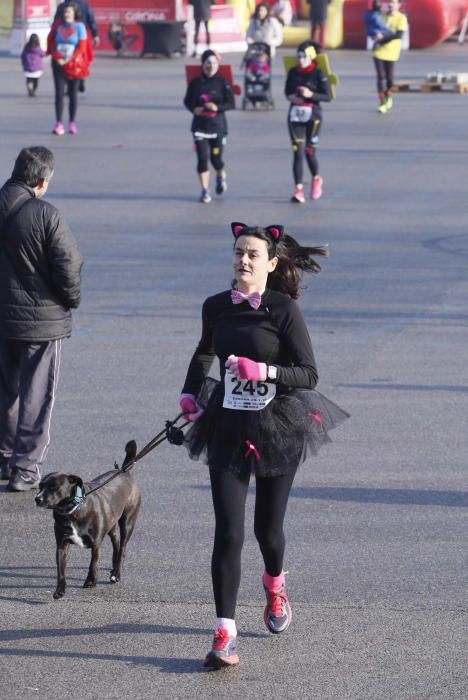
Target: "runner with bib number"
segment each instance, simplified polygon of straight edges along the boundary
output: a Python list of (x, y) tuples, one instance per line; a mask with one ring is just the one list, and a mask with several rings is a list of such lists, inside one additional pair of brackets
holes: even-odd
[(322, 118), (321, 102), (327, 102), (332, 99), (327, 76), (315, 65), (316, 50), (312, 42), (302, 42), (297, 50), (298, 64), (288, 72), (285, 88), (285, 94), (290, 103), (288, 118), (288, 127), (292, 145), (293, 155), (293, 171), (295, 183), (295, 188), (291, 201), (297, 203), (305, 203), (303, 179), (303, 162), (305, 157), (312, 176), (310, 194), (312, 201), (321, 198), (323, 181), (319, 173), (319, 168), (316, 154)]
[[(298, 296), (303, 272), (316, 273), (322, 269), (314, 257), (328, 255), (326, 247), (304, 247), (278, 225), (262, 227), (233, 222), (231, 228), (234, 238), (232, 288), (209, 297), (203, 304), (201, 338), (190, 362), (180, 401), (182, 411), (193, 424), (185, 434), (185, 444), (192, 459), (202, 458), (208, 462), (216, 525), (211, 566), (216, 615), (213, 644), (204, 661), (204, 667), (217, 668), (237, 665), (239, 661), (235, 612), (241, 572), (241, 554), (244, 538), (245, 506), (251, 474), (256, 480), (254, 532), (260, 547), (265, 568), (262, 579), (266, 597), (263, 619), (269, 631), (275, 634), (285, 632), (291, 621), (291, 607), (285, 592), (283, 564), (285, 544), (283, 526), (290, 490), (299, 464), (330, 440), (328, 433), (349, 415), (314, 389), (318, 377), (310, 338), (303, 316), (295, 300)], [(220, 381), (208, 377), (214, 358), (219, 360)]]

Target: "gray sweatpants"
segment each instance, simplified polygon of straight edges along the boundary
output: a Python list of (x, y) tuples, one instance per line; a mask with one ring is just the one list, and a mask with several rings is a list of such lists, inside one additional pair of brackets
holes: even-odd
[(50, 426), (58, 379), (61, 350), (61, 340), (32, 343), (25, 341), (0, 339), (0, 456), (8, 459), (10, 468), (22, 472), (31, 472), (30, 476), (38, 477), (38, 468), (44, 460), (50, 441)]

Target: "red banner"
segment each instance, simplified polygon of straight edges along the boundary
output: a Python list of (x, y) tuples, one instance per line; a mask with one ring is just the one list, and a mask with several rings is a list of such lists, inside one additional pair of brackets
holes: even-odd
[(51, 4), (49, 0), (24, 0), (25, 8), (25, 12), (24, 17), (28, 20), (36, 20), (49, 19), (51, 14)]
[(116, 47), (111, 43), (109, 33), (119, 31), (124, 42), (128, 47), (128, 52), (141, 52), (143, 48), (143, 34), (139, 22), (170, 21), (177, 19), (177, 7), (179, 3), (175, 0), (93, 0), (92, 5), (99, 31), (100, 41), (100, 50), (111, 50)]

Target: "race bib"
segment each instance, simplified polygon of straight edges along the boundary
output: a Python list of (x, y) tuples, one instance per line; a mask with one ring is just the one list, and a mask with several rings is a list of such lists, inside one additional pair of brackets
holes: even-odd
[(256, 411), (261, 410), (267, 406), (276, 395), (276, 385), (271, 383), (253, 381), (249, 380), (238, 380), (232, 371), (226, 370), (225, 379), (225, 394), (223, 403), (223, 407), (227, 409)]
[(73, 44), (67, 43), (61, 43), (57, 44), (57, 50), (63, 57), (66, 61), (70, 60), (74, 52), (75, 48)]
[(313, 109), (311, 105), (293, 105), (291, 109), (289, 120), (293, 122), (297, 122), (304, 123), (311, 121)]

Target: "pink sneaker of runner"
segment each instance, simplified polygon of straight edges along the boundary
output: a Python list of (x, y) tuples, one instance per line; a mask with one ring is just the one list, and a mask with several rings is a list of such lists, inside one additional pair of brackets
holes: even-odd
[(322, 192), (323, 180), (321, 176), (317, 175), (317, 176), (313, 177), (311, 184), (311, 191), (310, 196), (312, 200), (318, 200), (322, 196)]
[(298, 203), (305, 203), (305, 199), (304, 192), (302, 187), (295, 187), (294, 193), (293, 194), (291, 198), (291, 202)]
[(237, 652), (237, 641), (236, 637), (231, 637), (226, 629), (222, 628), (215, 631), (214, 635), (212, 648), (206, 657), (203, 665), (207, 668), (218, 669), (233, 666), (239, 664), (239, 658)]

